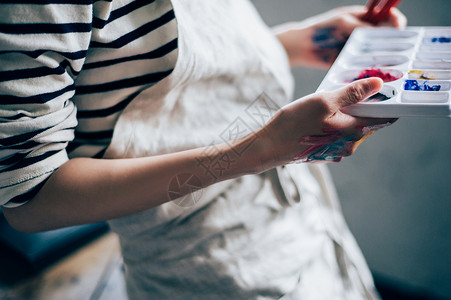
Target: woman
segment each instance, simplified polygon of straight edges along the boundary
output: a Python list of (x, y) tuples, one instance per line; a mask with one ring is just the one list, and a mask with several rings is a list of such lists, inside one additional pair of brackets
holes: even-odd
[[(292, 79), (289, 66), (329, 66), (354, 27), (369, 26), (358, 18), (365, 12), (362, 7), (341, 8), (303, 22), (279, 27), (275, 34), (264, 25), (250, 3), (242, 0), (219, 1), (119, 1), (108, 1), (42, 1), (2, 4), (1, 66), (2, 171), (0, 183), (5, 216), (17, 229), (31, 232), (78, 224), (108, 220), (113, 231), (119, 233), (126, 270), (127, 288), (130, 299), (166, 298), (171, 299), (253, 299), (257, 298), (368, 299), (377, 298), (369, 271), (342, 217), (327, 173), (322, 166), (307, 164), (287, 164), (291, 162), (338, 161), (355, 150), (356, 146), (369, 132), (391, 121), (356, 118), (341, 113), (340, 108), (367, 98), (382, 88), (380, 79), (361, 80), (334, 92), (313, 94), (292, 102)], [(386, 22), (398, 27), (405, 26), (405, 18), (394, 8)]]

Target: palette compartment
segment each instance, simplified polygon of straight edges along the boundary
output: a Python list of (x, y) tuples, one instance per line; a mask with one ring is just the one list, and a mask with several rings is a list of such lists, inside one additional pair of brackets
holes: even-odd
[(451, 71), (434, 70), (430, 70), (424, 69), (426, 70), (409, 70), (407, 77), (409, 79), (417, 79), (436, 80), (451, 80)]
[(331, 76), (331, 81), (338, 84), (344, 84), (352, 82), (356, 80), (365, 78), (370, 77), (369, 75), (383, 79), (384, 82), (390, 82), (398, 80), (403, 77), (403, 73), (399, 70), (388, 68), (372, 69), (374, 68), (363, 68), (359, 69), (347, 70)]
[(412, 68), (417, 69), (426, 69), (445, 70), (451, 70), (451, 61), (435, 60), (414, 60), (412, 64)]
[(449, 100), (449, 94), (444, 92), (432, 92), (418, 91), (420, 92), (414, 91), (403, 91), (401, 99), (401, 103), (409, 103), (432, 104), (443, 104), (448, 102)]
[(408, 62), (410, 57), (403, 55), (397, 55), (385, 54), (383, 55), (362, 55), (351, 57), (343, 61), (343, 65), (346, 67), (361, 67), (365, 68), (376, 67), (387, 67), (398, 66)]
[(400, 40), (416, 38), (420, 32), (414, 28), (410, 29), (400, 30), (393, 28), (384, 27), (378, 28), (365, 28), (364, 30), (360, 30), (364, 28), (358, 28), (353, 32), (354, 38), (361, 41), (378, 40), (388, 40), (386, 39), (395, 40)]
[(447, 61), (451, 61), (451, 51), (442, 51), (438, 52), (430, 51), (432, 52), (425, 51), (421, 51), (416, 54), (416, 59), (421, 60), (434, 60)]
[(431, 43), (427, 44), (423, 44), (421, 45), (419, 50), (421, 51), (440, 52), (447, 52), (451, 51), (451, 44), (434, 44)]
[(384, 80), (383, 88), (379, 93), (354, 105), (348, 106), (342, 109), (346, 113), (357, 116), (368, 117), (396, 118), (401, 117), (451, 117), (451, 27), (409, 27), (402, 29), (380, 28), (357, 28), (351, 35), (337, 59), (319, 86), (317, 91), (324, 91), (336, 89), (358, 79), (370, 77), (378, 77)]
[(363, 54), (384, 53), (388, 53), (395, 52), (399, 53), (405, 51), (411, 50), (415, 46), (413, 43), (405, 42), (389, 42), (382, 44), (379, 42), (364, 42), (357, 45), (350, 47), (350, 50), (356, 54)]
[(389, 85), (384, 85), (380, 91), (374, 95), (362, 101), (364, 103), (373, 103), (394, 100), (396, 101), (398, 94), (398, 90), (393, 87)]
[(403, 90), (408, 91), (424, 91), (428, 92), (439, 91), (450, 91), (451, 81), (432, 80), (416, 79), (406, 79), (403, 84)]

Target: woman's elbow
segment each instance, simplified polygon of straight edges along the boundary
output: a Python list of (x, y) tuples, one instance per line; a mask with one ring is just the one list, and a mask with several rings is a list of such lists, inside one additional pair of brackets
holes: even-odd
[(17, 230), (21, 232), (28, 233), (34, 233), (41, 232), (47, 230), (43, 224), (37, 220), (37, 219), (33, 214), (27, 213), (27, 208), (25, 203), (24, 205), (17, 207), (13, 208), (9, 208), (3, 207), (2, 210), (5, 217), (10, 226)]

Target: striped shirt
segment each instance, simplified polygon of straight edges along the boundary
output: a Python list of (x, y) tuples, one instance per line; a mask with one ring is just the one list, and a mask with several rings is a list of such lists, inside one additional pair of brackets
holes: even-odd
[(21, 205), (31, 199), (55, 170), (71, 157), (88, 157), (101, 158), (111, 140), (114, 127), (121, 112), (139, 93), (169, 75), (174, 68), (177, 57), (177, 26), (173, 9), (170, 0), (12, 0), (0, 2), (0, 204), (9, 207)]

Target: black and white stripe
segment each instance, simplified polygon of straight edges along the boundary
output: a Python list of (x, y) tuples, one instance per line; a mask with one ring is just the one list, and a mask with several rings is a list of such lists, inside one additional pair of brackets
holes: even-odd
[(101, 158), (111, 140), (115, 124), (121, 112), (141, 91), (154, 85), (172, 72), (177, 58), (177, 28), (174, 11), (169, 0), (131, 0), (127, 1), (85, 0), (16, 0), (0, 2), (0, 204), (13, 207), (29, 201), (54, 171), (70, 157), (83, 156)]

